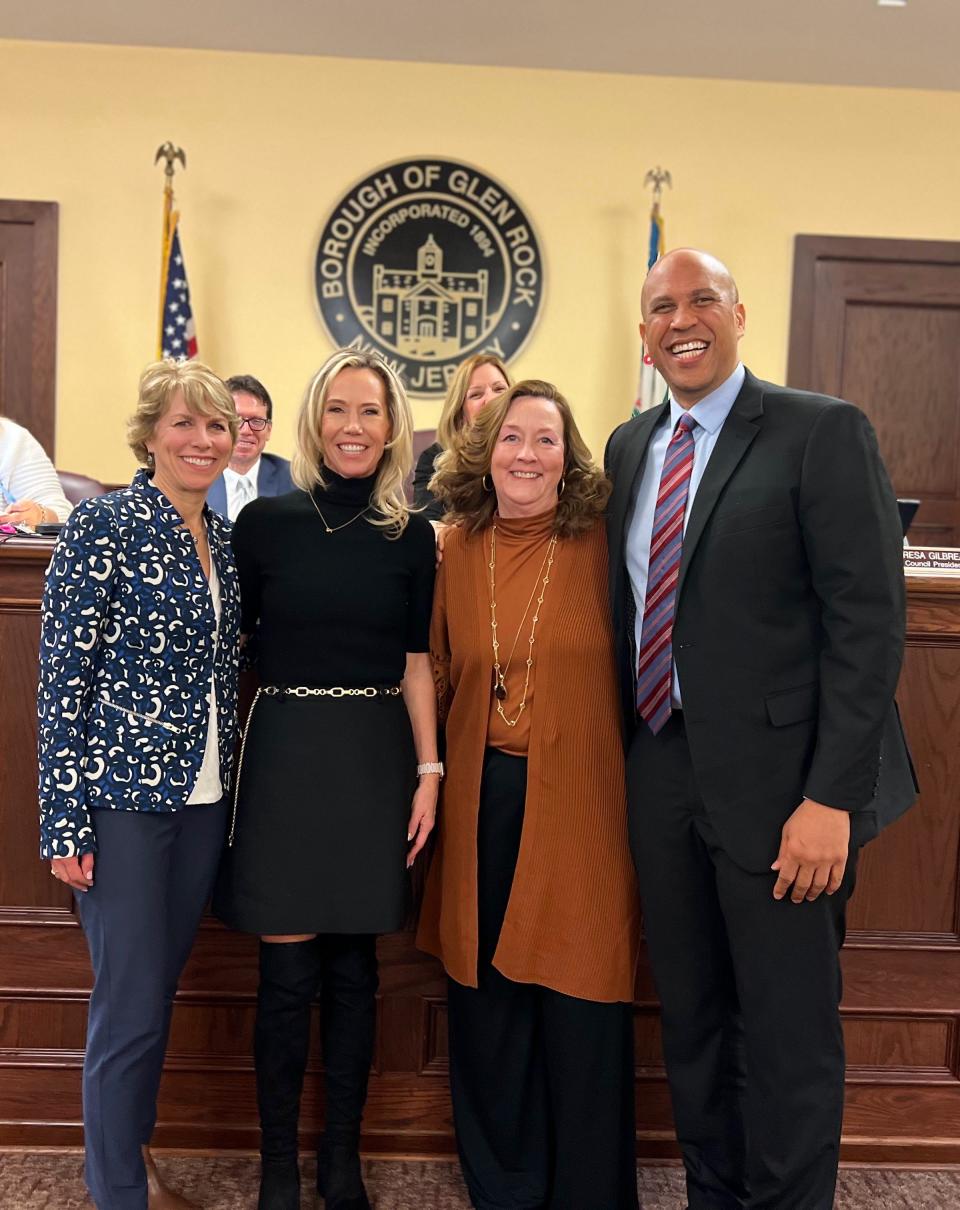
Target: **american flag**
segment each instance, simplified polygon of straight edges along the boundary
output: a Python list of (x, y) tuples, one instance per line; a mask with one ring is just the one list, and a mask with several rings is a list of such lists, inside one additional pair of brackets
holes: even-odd
[(160, 343), (161, 357), (187, 360), (196, 356), (198, 347), (186, 273), (181, 248), (176, 214), (173, 219), (173, 229), (169, 244), (169, 253), (163, 267), (164, 277), (162, 295), (164, 300), (161, 322)]

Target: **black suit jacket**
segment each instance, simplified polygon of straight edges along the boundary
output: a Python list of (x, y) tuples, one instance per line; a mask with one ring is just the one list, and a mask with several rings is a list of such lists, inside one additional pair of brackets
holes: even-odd
[[(257, 497), (273, 497), (285, 494), (293, 490), (293, 485), (290, 472), (290, 462), (286, 459), (270, 453), (262, 453), (257, 479)], [(208, 489), (207, 504), (226, 518), (228, 506), (225, 479), (221, 473)]]
[[(893, 700), (902, 658), (905, 623), (902, 536), (895, 498), (878, 451), (874, 430), (860, 410), (842, 401), (763, 383), (749, 374), (720, 433), (692, 505), (683, 544), (673, 641), (691, 757), (704, 804), (727, 852), (746, 869), (766, 870), (777, 853), (782, 825), (804, 796), (853, 813), (852, 836), (861, 844), (906, 809), (915, 798), (915, 780)], [(610, 598), (614, 619), (626, 740), (635, 726), (633, 600), (625, 564), (625, 541), (650, 438), (668, 403), (621, 425), (607, 444), (606, 466), (615, 485), (608, 511)]]

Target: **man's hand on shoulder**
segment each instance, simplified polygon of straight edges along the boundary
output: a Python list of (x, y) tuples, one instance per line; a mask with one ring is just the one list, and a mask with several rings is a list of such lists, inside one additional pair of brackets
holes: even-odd
[(779, 901), (790, 892), (792, 902), (814, 901), (822, 893), (833, 894), (841, 887), (848, 855), (850, 835), (850, 813), (805, 798), (784, 824), (778, 856), (771, 867), (778, 875), (772, 896)]
[(434, 530), (436, 546), (436, 565), (438, 569), (443, 561), (446, 540), (449, 533), (456, 526), (440, 521), (435, 521), (431, 520), (430, 523)]

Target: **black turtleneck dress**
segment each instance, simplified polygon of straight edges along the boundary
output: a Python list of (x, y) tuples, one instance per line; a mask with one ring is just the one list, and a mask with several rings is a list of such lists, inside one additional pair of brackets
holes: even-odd
[(435, 558), (433, 530), (425, 519), (413, 514), (399, 539), (357, 514), (368, 504), (374, 478), (344, 479), (324, 468), (325, 488), (313, 492), (327, 525), (338, 531), (329, 533), (306, 491), (255, 500), (241, 511), (233, 530), (242, 606), (241, 632), (256, 635), (256, 667), (261, 690), (251, 712), (239, 769), (231, 835), (214, 898), (214, 912), (229, 926), (255, 934), (391, 932), (401, 927), (407, 910), (406, 832), (417, 773), (411, 726), (402, 696), (352, 697), (265, 695), (263, 686), (381, 688), (400, 685), (408, 652), (428, 652)]

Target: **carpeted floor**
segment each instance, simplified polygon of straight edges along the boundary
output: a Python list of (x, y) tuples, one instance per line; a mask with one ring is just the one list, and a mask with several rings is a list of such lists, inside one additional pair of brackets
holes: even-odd
[[(960, 1170), (932, 1171), (878, 1170), (847, 1170), (841, 1173), (836, 1210), (960, 1210)], [(92, 1210), (82, 1184), (82, 1159), (78, 1154), (9, 1152), (0, 1154), (0, 1210)], [(456, 1163), (423, 1161), (368, 1161), (365, 1166), (366, 1180), (375, 1210), (470, 1210)], [(170, 1184), (208, 1210), (255, 1210), (258, 1160), (249, 1156), (209, 1157), (159, 1156), (158, 1166)], [(642, 1210), (683, 1210), (682, 1175), (677, 1168), (641, 1168), (638, 1177)], [(311, 1196), (314, 1167), (305, 1161), (303, 1207), (313, 1210), (317, 1203)]]

